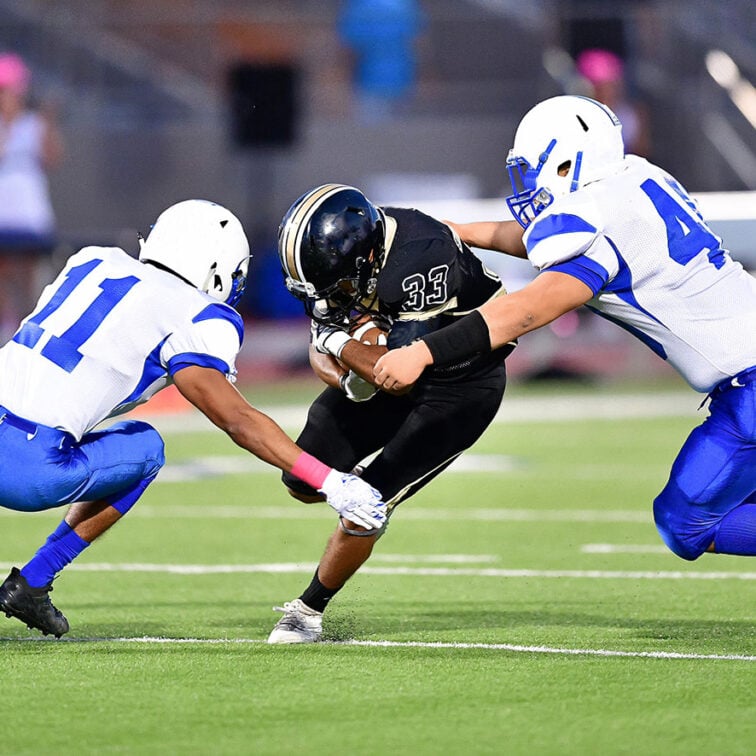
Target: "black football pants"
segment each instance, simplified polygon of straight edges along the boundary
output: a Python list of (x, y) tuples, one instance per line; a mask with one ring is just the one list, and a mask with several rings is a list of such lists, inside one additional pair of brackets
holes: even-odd
[[(481, 436), (498, 411), (506, 385), (505, 364), (493, 366), (484, 376), (436, 383), (423, 381), (405, 396), (392, 396), (379, 390), (372, 399), (362, 402), (352, 402), (340, 390), (328, 388), (311, 404), (306, 424), (297, 441), (300, 447), (334, 468), (348, 472), (377, 451), (377, 456), (365, 463), (362, 478), (380, 491), (385, 501), (392, 507), (413, 494), (437, 475)], [(300, 493), (314, 495), (314, 490), (289, 473), (284, 473), (283, 480), (287, 487)]]

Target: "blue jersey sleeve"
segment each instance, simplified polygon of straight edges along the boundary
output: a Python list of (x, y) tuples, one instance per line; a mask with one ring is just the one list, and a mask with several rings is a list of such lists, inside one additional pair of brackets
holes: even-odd
[(214, 368), (227, 375), (233, 375), (235, 371), (235, 360), (240, 349), (243, 338), (243, 321), (236, 311), (222, 303), (213, 303), (206, 306), (196, 314), (185, 328), (178, 329), (169, 336), (161, 351), (161, 356), (169, 374), (173, 376), (177, 371), (192, 365)]
[(565, 273), (578, 279), (587, 285), (595, 296), (606, 284), (610, 274), (598, 263), (585, 255), (580, 255), (565, 262), (551, 266), (546, 270)]

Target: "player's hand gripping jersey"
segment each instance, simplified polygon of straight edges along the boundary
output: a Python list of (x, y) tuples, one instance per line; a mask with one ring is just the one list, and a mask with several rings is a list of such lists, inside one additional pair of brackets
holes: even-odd
[(149, 264), (141, 263), (119, 248), (87, 247), (71, 257), (61, 274), (44, 291), (34, 312), (24, 320), (16, 335), (0, 351), (0, 404), (25, 419), (71, 433), (78, 440), (105, 418), (122, 413), (143, 402), (170, 383), (175, 372), (187, 364), (215, 368), (233, 379), (236, 359), (243, 336), (243, 323), (237, 312), (167, 272)]
[(587, 306), (633, 333), (661, 357), (669, 361), (696, 391), (707, 392), (722, 380), (756, 364), (756, 310), (746, 314), (738, 303), (752, 301), (756, 290), (756, 281), (721, 248), (721, 240), (711, 232), (684, 189), (664, 171), (636, 156), (625, 157), (626, 168), (615, 175), (585, 186), (580, 191), (557, 199), (528, 226), (523, 237), (531, 263), (540, 270), (562, 271), (581, 279), (595, 294)]

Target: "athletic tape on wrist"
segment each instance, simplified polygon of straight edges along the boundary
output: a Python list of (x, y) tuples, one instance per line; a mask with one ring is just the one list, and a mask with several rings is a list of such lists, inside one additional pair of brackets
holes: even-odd
[(478, 311), (474, 311), (452, 324), (422, 337), (432, 356), (434, 365), (440, 366), (448, 364), (452, 364), (480, 353), (491, 351), (490, 337), (487, 325), (483, 317)]
[(292, 474), (315, 489), (320, 490), (332, 468), (326, 465), (316, 458), (306, 452), (302, 452), (296, 460), (291, 470)]
[(340, 331), (335, 331), (324, 340), (324, 345), (333, 356), (339, 358), (345, 346), (345, 345), (354, 338), (347, 333), (339, 330)]

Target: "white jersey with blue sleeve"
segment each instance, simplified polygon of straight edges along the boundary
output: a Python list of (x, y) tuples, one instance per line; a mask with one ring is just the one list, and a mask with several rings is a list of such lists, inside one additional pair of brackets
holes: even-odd
[(72, 256), (54, 282), (44, 290), (34, 311), (24, 320), (14, 337), (0, 349), (0, 404), (9, 411), (32, 422), (69, 431), (77, 440), (103, 420), (124, 412), (145, 401), (167, 385), (178, 370), (193, 365), (217, 369), (234, 380), (235, 363), (243, 338), (243, 323), (236, 310), (217, 301), (167, 271), (138, 261), (119, 248), (87, 247)]
[(634, 334), (662, 358), (670, 362), (695, 390), (707, 393), (720, 382), (756, 365), (756, 280), (721, 247), (721, 240), (711, 232), (685, 190), (666, 172), (643, 159), (627, 155), (624, 169), (615, 175), (588, 185), (575, 192), (558, 199), (529, 225), (523, 237), (530, 262), (541, 271), (557, 271), (573, 275), (588, 285), (595, 294), (586, 306)]

